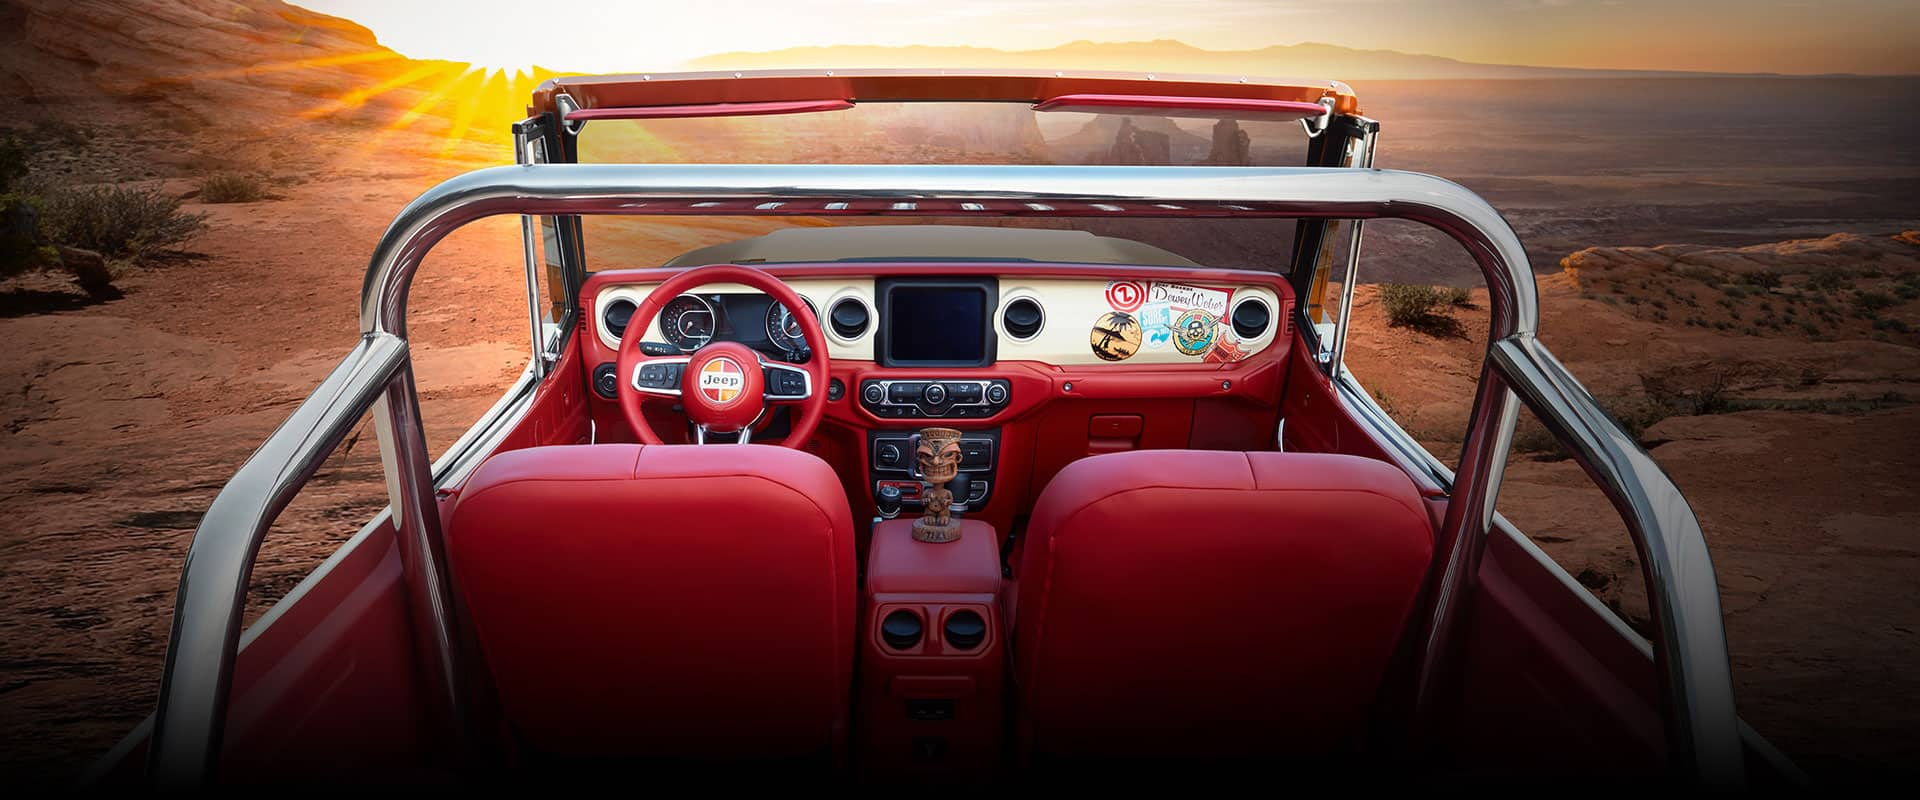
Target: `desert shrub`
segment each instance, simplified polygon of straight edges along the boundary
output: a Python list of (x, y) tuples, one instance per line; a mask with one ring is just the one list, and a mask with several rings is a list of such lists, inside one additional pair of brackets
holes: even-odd
[(10, 134), (0, 139), (0, 193), (12, 192), (27, 176), (29, 171), (28, 149), (15, 137)]
[(97, 252), (109, 258), (139, 258), (187, 240), (205, 228), (205, 215), (180, 212), (180, 199), (165, 194), (158, 187), (99, 186), (55, 191), (47, 197), (42, 229), (51, 241)]
[(1901, 333), (1908, 333), (1911, 329), (1904, 321), (1892, 318), (1883, 318), (1875, 321), (1874, 326), (1875, 330), (1890, 331)]
[(1902, 283), (1895, 286), (1895, 295), (1902, 300), (1912, 300), (1920, 297), (1920, 286), (1916, 286), (1908, 283)]
[(1663, 372), (1643, 373), (1640, 377), (1647, 401), (1673, 414), (1696, 415), (1724, 413), (1734, 409), (1730, 389), (1742, 372), (1737, 367), (1708, 367), (1693, 369), (1674, 369)]
[(1448, 302), (1447, 291), (1430, 286), (1408, 284), (1388, 283), (1380, 285), (1379, 294), (1391, 326), (1422, 328), (1431, 326), (1444, 317), (1440, 312)]
[(1461, 287), (1446, 287), (1441, 289), (1445, 301), (1449, 306), (1458, 307), (1471, 307), (1471, 294), (1469, 289)]
[(1810, 336), (1818, 335), (1821, 331), (1820, 325), (1810, 320), (1801, 322), (1802, 330)]
[(1895, 304), (1894, 298), (1882, 292), (1875, 291), (1857, 292), (1854, 301), (1856, 307), (1863, 312), (1872, 314), (1890, 307)]
[(1743, 285), (1767, 289), (1778, 288), (1781, 284), (1781, 279), (1779, 275), (1771, 272), (1754, 272), (1752, 273), (1744, 273), (1736, 277), (1736, 282)]
[(84, 125), (64, 120), (44, 119), (34, 123), (32, 131), (33, 138), (43, 143), (63, 145), (72, 148), (84, 148), (90, 143), (93, 137), (92, 129)]
[(1673, 275), (1698, 281), (1710, 285), (1721, 283), (1721, 273), (1711, 268), (1698, 265), (1682, 264), (1674, 266), (1670, 271)]
[(1845, 271), (1836, 269), (1813, 273), (1808, 279), (1808, 286), (1819, 291), (1833, 291), (1850, 285), (1852, 279)]
[(19, 193), (0, 194), (0, 277), (10, 276), (24, 272), (56, 266), (60, 263), (58, 252), (53, 248), (45, 246), (38, 241), (36, 220), (39, 214), (39, 202), (37, 198)]
[(268, 197), (267, 184), (264, 179), (256, 175), (233, 173), (224, 173), (205, 178), (201, 183), (199, 196), (202, 202), (213, 204), (257, 202)]

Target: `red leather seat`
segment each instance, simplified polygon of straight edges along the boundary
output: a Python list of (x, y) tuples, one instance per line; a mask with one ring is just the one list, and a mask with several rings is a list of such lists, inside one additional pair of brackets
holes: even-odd
[(1383, 462), (1345, 455), (1198, 451), (1139, 451), (1080, 459), (1057, 474), (1038, 499), (1023, 549), (1013, 612), (1019, 747), (1040, 757), (1113, 759), (1132, 756), (1312, 759), (1348, 752), (1364, 737), (1368, 714), (1419, 592), (1432, 552), (1432, 527), (1414, 486), (1403, 472)]
[(524, 746), (538, 754), (665, 759), (801, 759), (841, 752), (849, 710), (855, 618), (854, 526), (841, 483), (824, 461), (803, 452), (771, 446), (655, 446), (602, 444), (534, 448), (501, 453), (486, 461), (469, 480), (452, 513), (447, 537), (452, 580), (466, 606), (497, 691), (502, 712)]

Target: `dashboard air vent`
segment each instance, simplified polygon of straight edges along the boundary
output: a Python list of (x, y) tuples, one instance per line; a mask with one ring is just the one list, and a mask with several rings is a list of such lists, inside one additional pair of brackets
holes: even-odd
[(1249, 298), (1236, 304), (1231, 313), (1231, 323), (1235, 334), (1242, 339), (1255, 339), (1265, 334), (1271, 322), (1271, 311), (1266, 302), (1257, 298)]
[(830, 309), (830, 326), (834, 334), (843, 340), (857, 339), (866, 332), (871, 321), (866, 305), (855, 297), (846, 297), (835, 302)]
[(624, 332), (637, 308), (634, 303), (626, 299), (616, 299), (607, 304), (602, 313), (602, 321), (606, 331), (614, 337), (619, 338), (624, 336)]
[(1034, 299), (1026, 297), (1017, 297), (1007, 304), (1002, 313), (1002, 323), (1005, 333), (1011, 338), (1018, 341), (1028, 341), (1036, 337), (1044, 325), (1044, 310)]

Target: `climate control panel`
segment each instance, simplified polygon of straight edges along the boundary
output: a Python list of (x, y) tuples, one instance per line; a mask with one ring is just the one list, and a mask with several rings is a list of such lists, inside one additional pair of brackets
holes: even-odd
[(861, 405), (878, 417), (907, 419), (982, 418), (990, 417), (1007, 407), (1012, 390), (1007, 380), (907, 379), (888, 380), (868, 379), (861, 382), (860, 395)]

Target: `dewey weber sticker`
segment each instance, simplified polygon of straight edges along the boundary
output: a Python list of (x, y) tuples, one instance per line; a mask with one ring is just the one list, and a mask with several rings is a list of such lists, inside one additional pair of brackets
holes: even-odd
[(1205, 312), (1217, 320), (1226, 314), (1232, 290), (1221, 290), (1180, 284), (1155, 282), (1151, 284), (1146, 302), (1155, 303), (1163, 302), (1178, 310), (1197, 309)]

